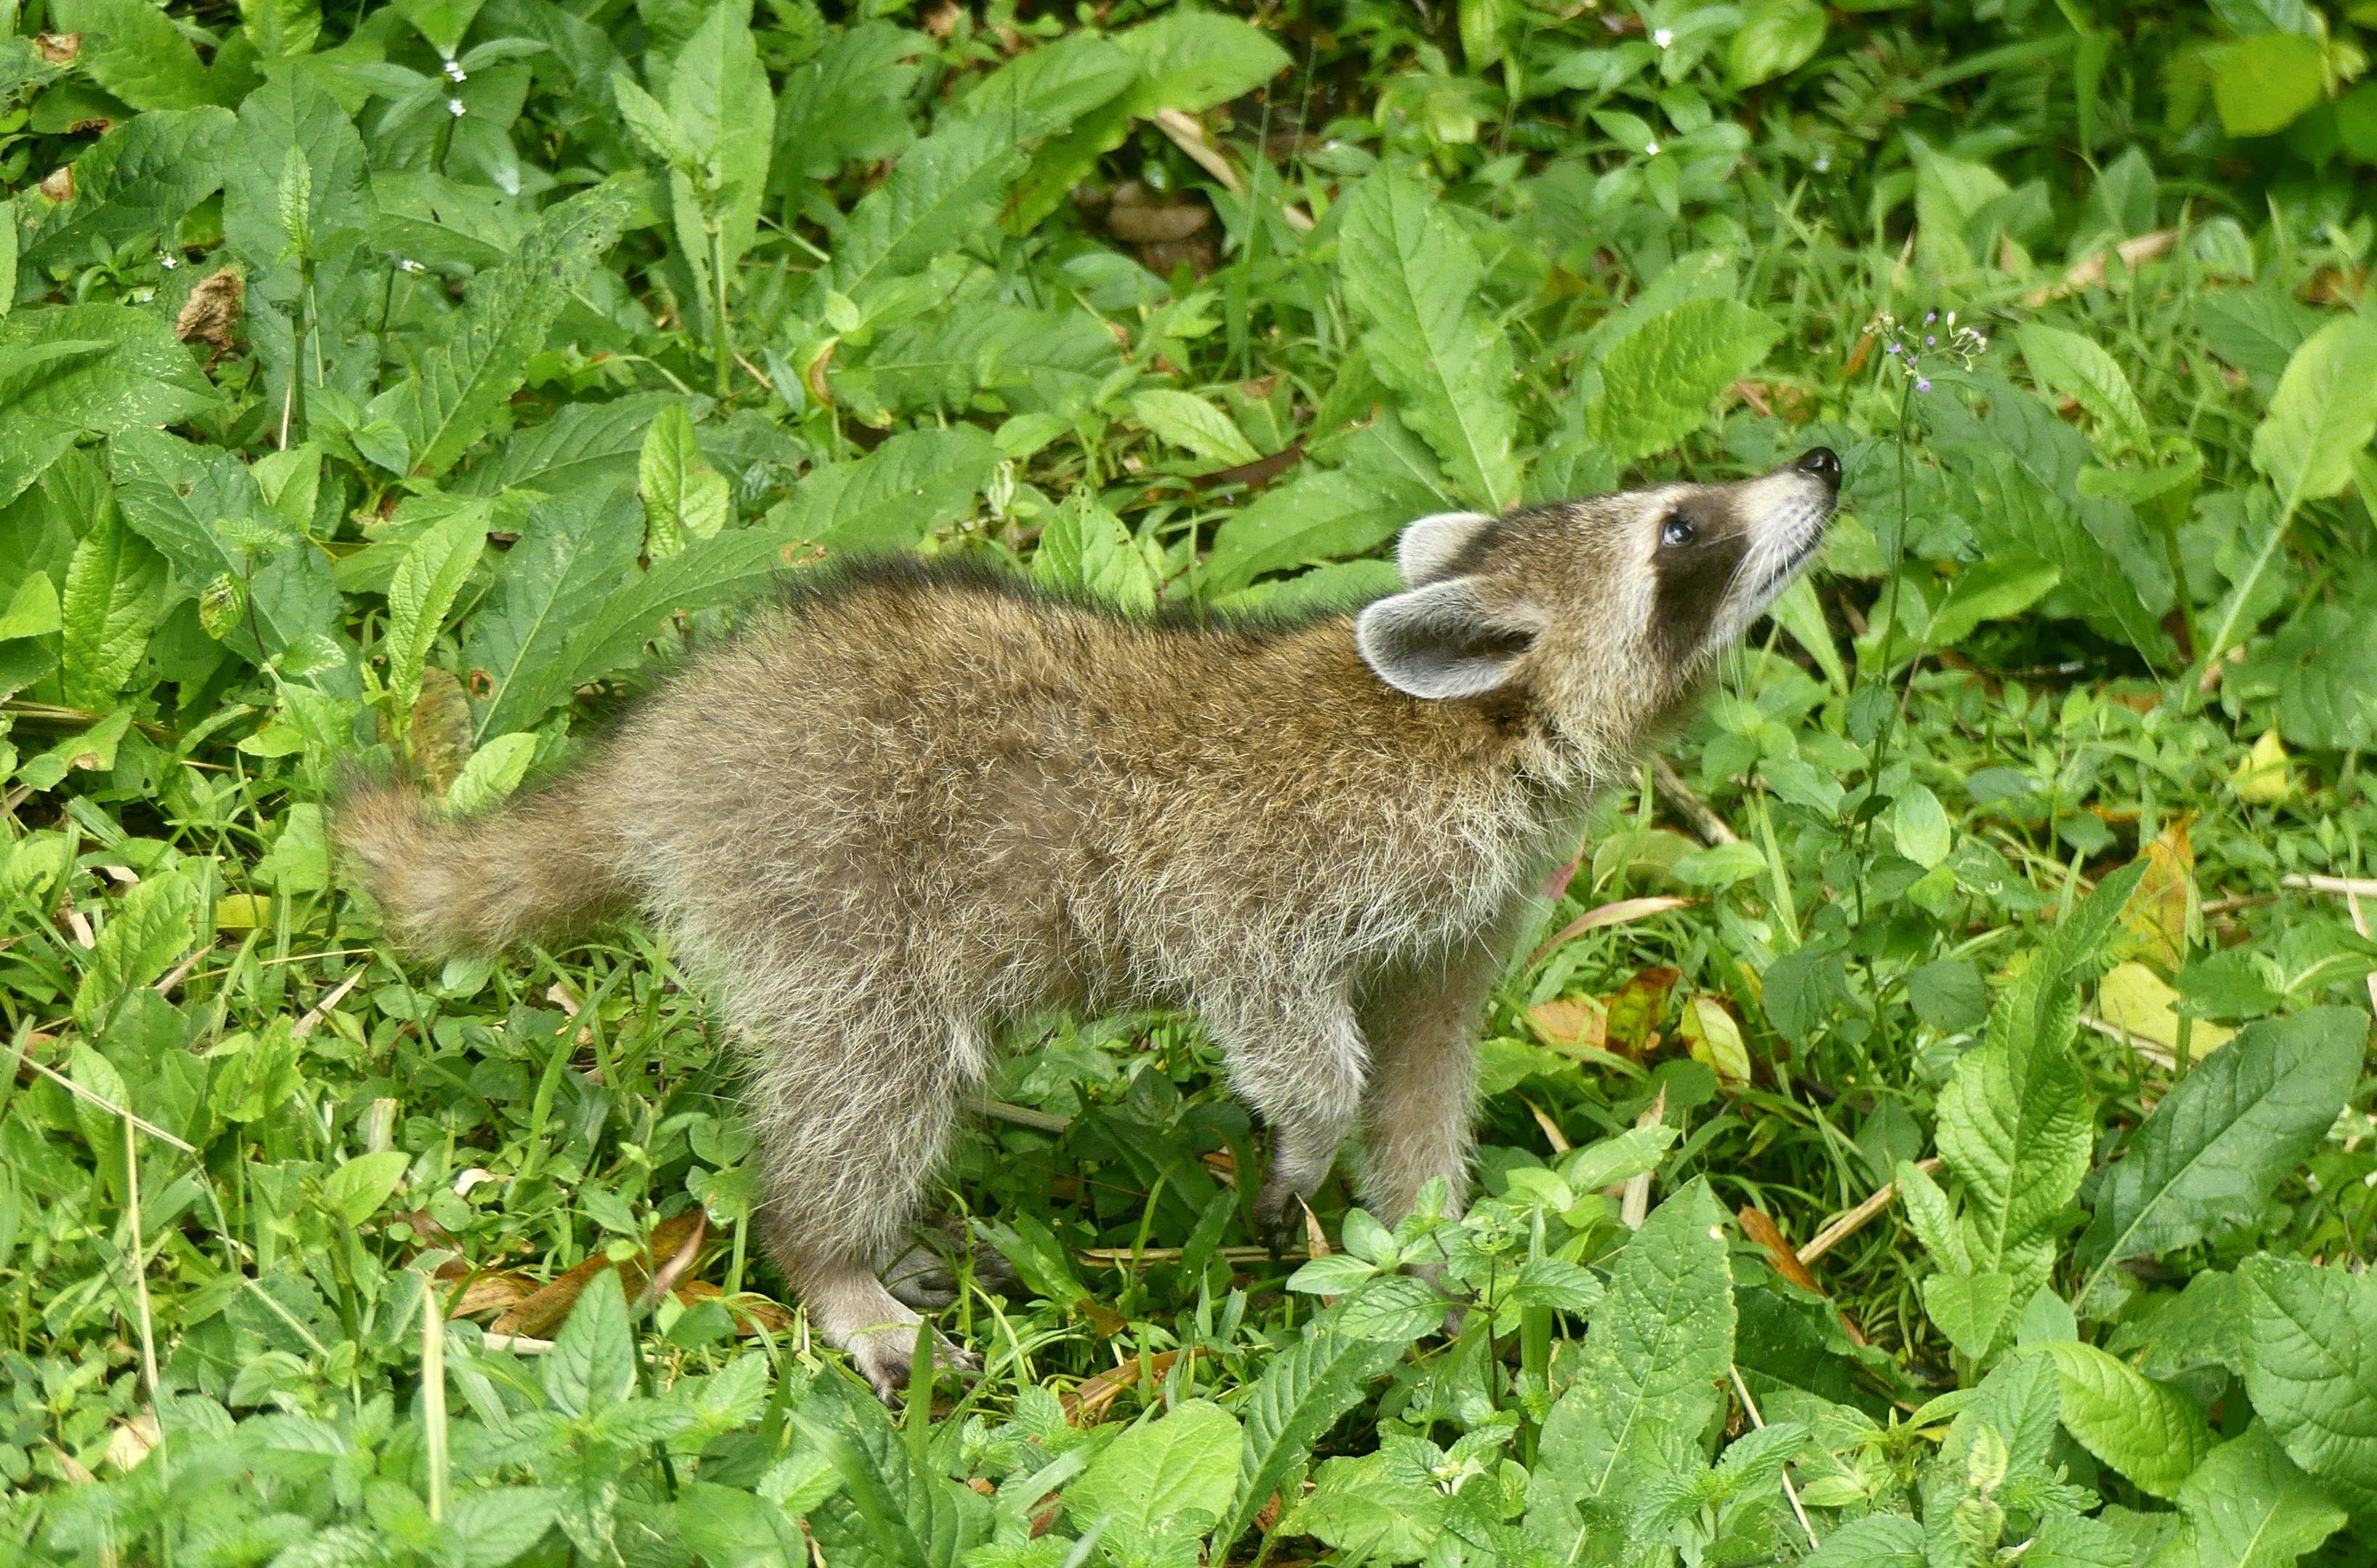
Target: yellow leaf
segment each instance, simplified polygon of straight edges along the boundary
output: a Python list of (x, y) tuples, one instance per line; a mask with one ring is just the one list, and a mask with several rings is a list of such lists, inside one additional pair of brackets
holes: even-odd
[(215, 909), (215, 924), (218, 929), (251, 929), (269, 926), (271, 921), (271, 899), (264, 894), (229, 894), (219, 900)]
[(2247, 759), (2231, 776), (2230, 783), (2238, 797), (2252, 804), (2271, 804), (2286, 798), (2292, 787), (2287, 754), (2276, 730), (2273, 727), (2255, 742)]
[(2121, 923), (2137, 940), (2127, 948), (2174, 971), (2182, 964), (2191, 936), (2200, 922), (2200, 908), (2192, 871), (2194, 861), (2185, 816), (2170, 823), (2147, 847), (2141, 858), (2146, 862), (2145, 874), (2121, 911)]
[(1737, 1021), (1718, 999), (1703, 994), (1690, 999), (1684, 1004), (1678, 1030), (1689, 1043), (1690, 1056), (1714, 1069), (1721, 1082), (1728, 1085), (1747, 1084), (1751, 1077), (1751, 1063)]
[(1607, 1011), (1595, 998), (1559, 998), (1527, 1009), (1524, 1016), (1533, 1031), (1548, 1046), (1566, 1050), (1607, 1048)]
[[(2135, 1039), (2147, 1042), (2174, 1056), (2178, 1047), (2180, 1021), (2176, 1011), (2177, 992), (2144, 964), (2132, 960), (2115, 966), (2100, 982), (2096, 1008), (2102, 1021)], [(2192, 1023), (2190, 1043), (2190, 1056), (2197, 1060), (2232, 1037), (2236, 1031), (2199, 1019)]]

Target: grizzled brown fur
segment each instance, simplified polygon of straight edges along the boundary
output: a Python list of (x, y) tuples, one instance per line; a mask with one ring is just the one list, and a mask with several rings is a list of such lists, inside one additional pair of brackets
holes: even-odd
[(888, 1392), (902, 1378), (917, 1317), (878, 1278), (920, 1204), (1004, 1023), (1041, 1011), (1176, 1007), (1195, 1011), (1223, 1046), (1235, 1086), (1272, 1129), (1273, 1159), (1257, 1214), (1284, 1227), (1358, 1126), (1365, 1203), (1392, 1223), (1432, 1178), (1464, 1190), (1477, 1015), (1533, 887), (1571, 848), (1594, 791), (1628, 775), (1645, 739), (1682, 715), (1716, 656), (1811, 554), (1831, 509), (1838, 462), (1824, 451), (1738, 485), (1665, 487), (1489, 518), (1461, 513), (1414, 523), (1400, 548), (1408, 588), (1362, 613), (1275, 625), (1131, 618), (971, 571), (888, 561), (817, 573), (751, 631), (692, 661), (571, 774), (472, 823), (438, 822), (404, 789), (366, 790), (340, 808), (336, 836), (413, 952), (492, 952), (636, 910), (664, 928), (748, 1041), (752, 1113), (765, 1145), (767, 1239), (820, 1329)]

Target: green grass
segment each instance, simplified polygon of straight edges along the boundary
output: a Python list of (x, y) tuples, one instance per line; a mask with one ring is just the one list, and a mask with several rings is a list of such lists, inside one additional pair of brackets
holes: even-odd
[[(0, 1555), (37, 1562), (800, 1562), (1032, 1568), (1242, 1562), (1794, 1562), (2238, 1563), (2367, 1564), (2377, 1514), (2371, 942), (2324, 880), (2377, 878), (2366, 754), (2377, 741), (2377, 334), (2359, 312), (2377, 213), (2368, 7), (1963, 7), (1384, 6), (1238, 13), (642, 4), (224, 7), (30, 0), (0, 24)], [(1503, 977), (1481, 1042), (1479, 1201), (1386, 1231), (1324, 1186), (1311, 1258), (1256, 1251), (1245, 1213), (1265, 1151), (1193, 1018), (1052, 1019), (1013, 1039), (937, 1202), (1016, 1267), (1023, 1295), (968, 1289), (939, 1323), (985, 1362), (887, 1413), (809, 1334), (749, 1226), (756, 1180), (729, 1043), (662, 940), (634, 926), (496, 963), (401, 964), (327, 861), (321, 812), (344, 768), (408, 765), (465, 809), (549, 774), (670, 661), (820, 550), (968, 554), (1131, 607), (1349, 602), (1389, 586), (1393, 531), (1422, 512), (1758, 471), (1822, 440), (1849, 470), (1825, 561), (1732, 658), (1656, 780), (1600, 804), (1571, 877)], [(1898, 1178), (1905, 1190), (1794, 1281), (1738, 1215), (1756, 1208), (1794, 1249)], [(200, 329), (224, 268), (241, 281), (236, 329)]]

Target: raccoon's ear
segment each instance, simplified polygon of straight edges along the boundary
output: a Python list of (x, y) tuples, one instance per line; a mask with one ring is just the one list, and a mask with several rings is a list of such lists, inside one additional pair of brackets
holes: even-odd
[(1372, 603), (1359, 615), (1356, 626), (1356, 648), (1366, 663), (1386, 684), (1415, 697), (1436, 700), (1475, 697), (1501, 687), (1535, 636), (1529, 630), (1496, 624), (1471, 580), (1463, 578), (1432, 583)]
[(1416, 588), (1447, 576), (1461, 554), (1495, 519), (1478, 512), (1448, 512), (1423, 517), (1407, 525), (1400, 535), (1397, 547), (1398, 565), (1407, 587)]

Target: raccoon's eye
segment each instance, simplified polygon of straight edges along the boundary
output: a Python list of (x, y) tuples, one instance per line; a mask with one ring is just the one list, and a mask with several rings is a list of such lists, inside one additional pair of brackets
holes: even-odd
[(1696, 529), (1690, 521), (1679, 516), (1674, 516), (1666, 520), (1662, 528), (1660, 541), (1663, 547), (1680, 548), (1692, 543), (1696, 536)]

